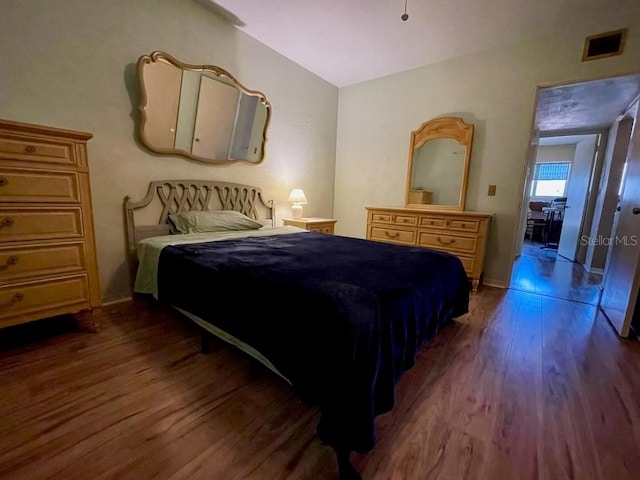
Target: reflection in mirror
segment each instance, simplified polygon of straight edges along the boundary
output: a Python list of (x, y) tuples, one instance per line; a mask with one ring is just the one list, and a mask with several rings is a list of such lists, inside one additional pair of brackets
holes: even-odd
[(467, 124), (459, 117), (441, 117), (426, 122), (417, 130), (412, 132), (411, 139), (407, 180), (406, 205), (434, 210), (463, 210), (466, 197), (467, 181), (473, 134), (473, 125)]
[(182, 155), (192, 159), (214, 164), (226, 164), (241, 161), (257, 164), (264, 159), (267, 126), (269, 121), (271, 106), (262, 93), (244, 88), (226, 70), (213, 66), (198, 66), (183, 64), (164, 52), (154, 52), (148, 56), (142, 56), (138, 61), (138, 73), (141, 91), (141, 104), (139, 108), (142, 113), (140, 136), (145, 146), (157, 153)]
[(454, 139), (434, 139), (424, 143), (420, 148), (414, 150), (414, 164), (412, 173), (411, 192), (424, 192), (430, 194), (422, 198), (418, 203), (446, 205), (454, 205), (458, 204), (464, 170), (465, 156), (465, 148), (460, 146)]

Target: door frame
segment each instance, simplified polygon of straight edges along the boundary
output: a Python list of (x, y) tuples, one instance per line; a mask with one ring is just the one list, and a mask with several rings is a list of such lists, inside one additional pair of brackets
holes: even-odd
[[(640, 294), (640, 262), (636, 265), (636, 269), (633, 275), (629, 301), (627, 305), (627, 315), (623, 320), (621, 324), (607, 313), (608, 307), (603, 308), (602, 302), (611, 265), (611, 256), (616, 245), (612, 242), (608, 249), (605, 265), (605, 269), (599, 295), (598, 306), (600, 310), (620, 337), (626, 338), (630, 335), (632, 327), (632, 318), (633, 312), (629, 312), (629, 308), (636, 305)], [(623, 118), (633, 118), (633, 125), (631, 133), (631, 137), (627, 149), (627, 159), (633, 150), (638, 156), (640, 153), (634, 151), (640, 147), (640, 96), (639, 94), (621, 116)], [(618, 234), (618, 223), (620, 219), (620, 214), (616, 212), (613, 219), (612, 232), (617, 238)], [(620, 196), (617, 211), (624, 210), (624, 205), (620, 205), (620, 201), (624, 203), (626, 199), (623, 190)], [(627, 177), (621, 178), (621, 187), (626, 187)]]
[[(523, 184), (522, 196), (519, 213), (518, 233), (515, 239), (514, 251), (511, 271), (509, 278), (509, 286), (511, 283), (511, 278), (513, 274), (513, 262), (521, 253), (523, 241), (520, 237), (524, 236), (526, 225), (526, 213), (530, 196), (529, 192), (531, 185), (532, 176), (540, 140), (543, 138), (554, 138), (566, 136), (577, 136), (600, 135), (600, 144), (596, 143), (597, 154), (595, 149), (590, 170), (590, 183), (593, 179), (595, 163), (599, 155), (603, 155), (603, 151), (606, 146), (607, 136), (607, 132), (600, 128), (584, 128), (582, 129), (567, 129), (541, 133), (534, 129), (533, 135), (528, 152), (527, 162), (525, 166), (525, 178)], [(590, 199), (594, 193), (592, 189), (588, 196), (582, 216), (581, 229), (582, 231), (584, 224), (584, 219)]]
[[(535, 147), (532, 144), (534, 137), (537, 133), (535, 122), (539, 101), (540, 91), (548, 88), (559, 87), (599, 81), (632, 75), (640, 75), (640, 70), (632, 70), (627, 72), (593, 77), (580, 80), (576, 80), (546, 83), (537, 85), (535, 90), (533, 107), (530, 117), (530, 133), (528, 141), (527, 153), (523, 160), (520, 181), (522, 195), (518, 209), (516, 213), (516, 219), (522, 219), (524, 215), (526, 223), (526, 207), (525, 202), (526, 188), (529, 172), (529, 163), (532, 153), (532, 149), (537, 149), (537, 141)], [(508, 270), (507, 282), (505, 288), (510, 288), (513, 275), (514, 264), (520, 253), (518, 241), (521, 225), (518, 220), (511, 242), (510, 259)], [(563, 131), (553, 132), (561, 135)], [(590, 132), (593, 133), (601, 133), (599, 132)]]
[[(531, 187), (532, 175), (536, 160), (540, 136), (538, 130), (534, 128), (529, 146), (525, 171), (525, 177), (524, 184), (520, 206), (519, 220), (516, 240), (516, 244), (514, 248), (513, 261), (521, 255), (524, 242), (524, 236), (526, 231), (527, 221), (527, 209), (530, 197), (529, 191)], [(511, 284), (511, 272), (508, 284)], [(536, 111), (537, 109), (537, 97), (536, 99)]]

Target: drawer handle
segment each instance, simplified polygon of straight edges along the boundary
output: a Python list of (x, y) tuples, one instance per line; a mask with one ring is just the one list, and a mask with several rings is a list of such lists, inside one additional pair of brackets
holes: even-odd
[(35, 152), (36, 150), (35, 146), (29, 145), (24, 148), (25, 153), (29, 153), (30, 154)]
[(0, 187), (7, 185), (9, 182), (7, 178), (3, 176), (0, 176)]
[(385, 231), (385, 235), (391, 238), (395, 238), (399, 237), (399, 232), (394, 232), (393, 236), (389, 231)]
[(5, 264), (4, 265), (0, 265), (0, 271), (4, 271), (5, 270), (10, 266), (16, 265), (19, 261), (19, 257), (14, 255), (12, 255), (7, 259)]
[(9, 301), (4, 304), (0, 305), (1, 306), (9, 306), (15, 303), (22, 301), (24, 297), (24, 293), (18, 292), (13, 295), (13, 296)]
[(0, 228), (13, 226), (12, 225), (14, 224), (14, 220), (10, 217), (4, 217), (0, 223)]
[(448, 241), (443, 240), (441, 237), (437, 237), (437, 240), (441, 243), (445, 245), (451, 245), (455, 243), (455, 239), (451, 239)]
[(450, 226), (450, 220), (446, 219), (445, 222), (445, 226), (448, 227)]

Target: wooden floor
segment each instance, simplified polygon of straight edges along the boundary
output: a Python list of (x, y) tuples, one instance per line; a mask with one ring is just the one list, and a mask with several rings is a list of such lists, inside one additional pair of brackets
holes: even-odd
[[(194, 480), (337, 479), (333, 453), (316, 439), (317, 410), (300, 402), (284, 381), (233, 348), (216, 341), (212, 355), (199, 354), (199, 337), (193, 325), (171, 310), (128, 303), (107, 309), (99, 334), (77, 333), (62, 325), (59, 331), (21, 346), (15, 331), (2, 331), (4, 351), (0, 352), (0, 478), (13, 480), (184, 479)], [(620, 338), (594, 306), (519, 291), (485, 288), (473, 298), (468, 318), (448, 325), (421, 352), (415, 366), (399, 381), (395, 410), (378, 418), (378, 441), (371, 453), (352, 457), (365, 480), (460, 479), (512, 480), (547, 479), (623, 480), (640, 479), (640, 343)], [(21, 332), (28, 338), (36, 332)]]
[(587, 272), (582, 265), (558, 255), (556, 250), (544, 248), (542, 243), (525, 240), (521, 254), (514, 263), (512, 278), (510, 287), (515, 289), (543, 295), (596, 305), (598, 301), (600, 285), (602, 280), (602, 275)]

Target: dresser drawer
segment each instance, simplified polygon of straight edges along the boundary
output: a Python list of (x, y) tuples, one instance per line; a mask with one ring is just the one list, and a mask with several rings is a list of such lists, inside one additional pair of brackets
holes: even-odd
[(377, 240), (394, 243), (413, 245), (415, 244), (416, 236), (416, 232), (412, 230), (405, 230), (393, 228), (372, 227), (370, 236), (372, 240)]
[(474, 257), (467, 256), (461, 255), (456, 255), (461, 261), (467, 274), (472, 274), (472, 273), (474, 269)]
[(68, 207), (70, 208), (26, 208), (0, 209), (0, 242), (34, 240), (82, 237), (83, 232), (80, 208)]
[(396, 214), (398, 215), (394, 215), (394, 223), (398, 225), (415, 226), (417, 226), (418, 222), (418, 218), (417, 215), (410, 215)]
[(36, 170), (8, 169), (0, 169), (0, 202), (17, 202), (30, 203), (45, 202), (78, 203), (80, 199), (77, 174), (73, 172), (49, 172)]
[(76, 243), (20, 247), (12, 248), (0, 248), (0, 284), (29, 277), (45, 275), (70, 273), (85, 269), (85, 251), (83, 242)]
[(419, 226), (422, 228), (432, 228), (445, 229), (445, 218), (441, 217), (421, 216), (420, 219)]
[(10, 160), (24, 160), (52, 164), (75, 165), (74, 144), (71, 142), (66, 142), (62, 140), (30, 138), (23, 138), (19, 136), (5, 135), (0, 136), (0, 158)]
[(310, 231), (321, 233), (332, 234), (334, 233), (334, 229), (333, 225), (327, 225), (323, 226), (318, 226), (310, 227), (309, 230)]
[(418, 243), (419, 246), (423, 246), (441, 249), (445, 249), (450, 252), (454, 250), (474, 254), (476, 250), (477, 239), (474, 237), (459, 236), (446, 234), (441, 234), (424, 232), (420, 232)]
[(374, 223), (386, 223), (390, 224), (394, 222), (394, 218), (393, 214), (387, 213), (379, 213), (373, 212), (371, 215), (371, 222)]
[(475, 233), (479, 231), (481, 221), (474, 219), (451, 218), (446, 220), (446, 228), (449, 230), (455, 231)]
[(400, 225), (411, 226), (418, 226), (418, 215), (406, 214), (384, 213), (371, 213), (371, 223), (380, 223)]
[(57, 310), (71, 305), (88, 303), (88, 287), (86, 274), (53, 280), (25, 283), (20, 283), (5, 287), (0, 287), (0, 326), (4, 326), (22, 322), (22, 318), (47, 309), (49, 317), (55, 315)]
[(334, 219), (326, 219), (318, 217), (311, 217), (303, 219), (283, 219), (283, 225), (288, 226), (292, 226), (305, 229), (309, 231), (328, 234), (334, 234), (334, 226), (337, 221)]

